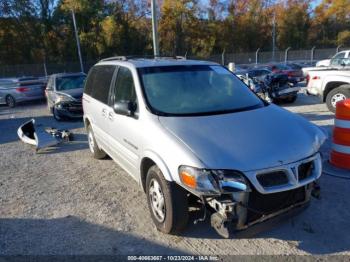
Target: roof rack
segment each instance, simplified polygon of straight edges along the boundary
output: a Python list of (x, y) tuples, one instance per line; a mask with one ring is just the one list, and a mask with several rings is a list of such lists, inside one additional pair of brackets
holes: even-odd
[(124, 61), (128, 60), (128, 57), (124, 56), (113, 56), (115, 57), (104, 58), (106, 59), (101, 59), (100, 62), (103, 61), (108, 61), (119, 60)]
[(115, 57), (111, 57), (100, 60), (100, 62), (108, 61), (112, 61), (116, 60), (125, 61), (132, 59), (171, 59), (182, 60), (186, 60), (186, 57), (184, 56), (148, 56), (150, 57), (144, 56), (113, 56)]

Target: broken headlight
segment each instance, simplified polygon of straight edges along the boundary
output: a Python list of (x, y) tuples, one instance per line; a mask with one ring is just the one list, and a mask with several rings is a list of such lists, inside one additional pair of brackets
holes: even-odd
[(63, 102), (71, 102), (76, 100), (72, 97), (68, 95), (62, 94), (58, 94), (56, 98), (56, 99), (55, 103), (57, 104)]
[(237, 171), (229, 170), (216, 170), (202, 169), (186, 166), (179, 166), (179, 173), (180, 179), (183, 185), (187, 188), (195, 191), (202, 194), (214, 194), (229, 193), (245, 191), (250, 191), (249, 182), (245, 179), (244, 175)]

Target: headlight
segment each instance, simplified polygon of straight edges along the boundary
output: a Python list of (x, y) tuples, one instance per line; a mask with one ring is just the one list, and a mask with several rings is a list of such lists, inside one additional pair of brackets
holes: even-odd
[(55, 103), (66, 102), (70, 102), (74, 101), (74, 97), (73, 99), (71, 96), (60, 94), (58, 94), (56, 99)]
[(180, 179), (183, 185), (190, 190), (193, 190), (199, 193), (206, 194), (215, 194), (228, 193), (242, 191), (250, 191), (249, 184), (243, 175), (237, 171), (229, 170), (216, 170), (200, 169), (192, 167), (186, 166), (179, 166), (179, 173)]

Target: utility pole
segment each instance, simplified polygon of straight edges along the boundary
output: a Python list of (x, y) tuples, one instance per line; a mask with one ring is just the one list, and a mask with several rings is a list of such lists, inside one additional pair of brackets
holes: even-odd
[(159, 57), (158, 37), (157, 24), (157, 13), (156, 0), (152, 0), (151, 2), (152, 20), (152, 29), (153, 43), (154, 55), (155, 57)]
[(272, 36), (272, 60), (275, 61), (275, 57), (276, 45), (276, 18), (275, 13), (274, 11), (273, 17), (273, 21)]
[(80, 62), (81, 72), (84, 72), (84, 69), (82, 59), (80, 45), (79, 37), (78, 35), (76, 23), (75, 14), (73, 10), (71, 10), (72, 14), (73, 22), (75, 33), (75, 35), (77, 47), (79, 59)]

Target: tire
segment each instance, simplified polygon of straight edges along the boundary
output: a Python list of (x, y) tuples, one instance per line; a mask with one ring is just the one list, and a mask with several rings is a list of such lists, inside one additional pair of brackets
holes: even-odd
[(14, 108), (16, 105), (16, 101), (14, 97), (10, 95), (8, 95), (8, 97), (7, 95), (5, 99), (7, 106), (9, 106), (10, 108)]
[(55, 105), (52, 110), (52, 113), (55, 120), (61, 122), (59, 121), (63, 121), (63, 117), (61, 116), (60, 115), (55, 107)]
[(47, 103), (47, 107), (50, 114), (53, 114), (53, 105), (52, 107), (48, 101)]
[(336, 102), (338, 102), (344, 99), (346, 99), (350, 98), (350, 85), (346, 84), (347, 85), (342, 85), (332, 90), (327, 94), (326, 99), (326, 103), (328, 108), (331, 112), (335, 113), (336, 109)]
[[(179, 186), (175, 183), (166, 181), (160, 169), (155, 164), (147, 171), (146, 186), (146, 192), (148, 205), (152, 219), (158, 230), (164, 233), (171, 234), (176, 234), (182, 231), (186, 227), (189, 216), (188, 206), (187, 191)], [(162, 195), (163, 197), (163, 206), (160, 213), (163, 212), (163, 219), (156, 210), (157, 208), (159, 212), (159, 202)], [(157, 207), (158, 202), (158, 209)]]
[(102, 159), (106, 157), (106, 153), (98, 147), (97, 143), (94, 137), (93, 131), (91, 127), (91, 125), (90, 124), (87, 128), (87, 130), (88, 142), (90, 151), (95, 159)]
[(297, 95), (293, 95), (293, 96), (287, 98), (283, 100), (285, 103), (294, 103), (297, 99), (298, 96)]

